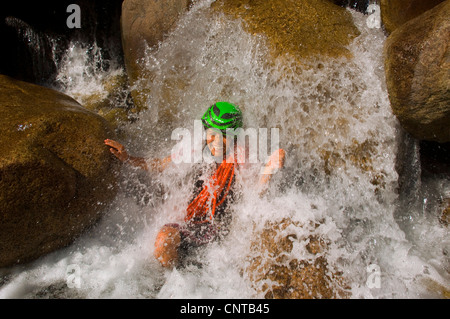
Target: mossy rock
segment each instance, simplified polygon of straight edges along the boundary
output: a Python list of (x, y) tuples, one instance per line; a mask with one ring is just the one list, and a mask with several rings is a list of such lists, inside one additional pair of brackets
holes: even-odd
[(320, 55), (331, 57), (351, 56), (350, 52), (347, 47), (360, 32), (354, 24), (351, 14), (345, 9), (325, 0), (297, 0), (293, 1), (279, 0), (268, 1), (264, 0), (219, 0), (213, 3), (213, 8), (237, 18), (242, 18), (248, 31), (253, 34), (260, 34), (267, 37), (274, 55), (289, 54), (298, 59), (308, 58)]
[(48, 88), (16, 80), (0, 74), (0, 153), (0, 218), (0, 267), (6, 267), (18, 263), (30, 261), (69, 244), (86, 229), (94, 224), (101, 216), (102, 211), (114, 197), (117, 163), (103, 142), (105, 138), (114, 138), (114, 132), (107, 121), (100, 116), (85, 109), (73, 99), (61, 93)]

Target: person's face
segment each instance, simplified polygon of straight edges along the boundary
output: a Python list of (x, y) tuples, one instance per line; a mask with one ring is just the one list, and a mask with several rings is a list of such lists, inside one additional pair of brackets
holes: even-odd
[(227, 140), (225, 136), (222, 133), (212, 129), (207, 129), (206, 134), (206, 142), (213, 156), (219, 156), (225, 154), (225, 152), (227, 148)]

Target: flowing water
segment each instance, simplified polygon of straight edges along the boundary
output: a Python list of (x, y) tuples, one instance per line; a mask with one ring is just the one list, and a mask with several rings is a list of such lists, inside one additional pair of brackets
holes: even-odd
[[(278, 57), (268, 64), (269, 52), (264, 38), (246, 33), (240, 22), (209, 12), (210, 1), (201, 1), (182, 18), (178, 26), (156, 50), (148, 50), (144, 63), (152, 80), (144, 79), (135, 85), (146, 90), (148, 109), (136, 121), (122, 126), (123, 142), (134, 156), (159, 157), (169, 155), (176, 142), (170, 139), (175, 128), (194, 129), (194, 122), (213, 101), (228, 100), (240, 106), (244, 113), (244, 126), (255, 128), (279, 128), (279, 145), (287, 151), (286, 167), (275, 175), (267, 194), (260, 199), (251, 180), (242, 179), (242, 197), (232, 206), (233, 218), (230, 233), (223, 241), (210, 244), (195, 254), (196, 262), (174, 270), (162, 269), (152, 255), (154, 241), (158, 230), (164, 223), (181, 221), (192, 189), (192, 164), (183, 164), (171, 167), (163, 173), (147, 173), (123, 166), (119, 193), (99, 224), (70, 246), (27, 265), (7, 269), (0, 285), (0, 298), (264, 298), (251, 281), (247, 269), (250, 257), (264, 257), (264, 253), (250, 249), (254, 232), (262, 229), (267, 221), (279, 221), (287, 218), (295, 222), (290, 229), (300, 237), (314, 234), (328, 239), (327, 261), (347, 279), (351, 298), (441, 298), (441, 289), (450, 287), (448, 250), (449, 246), (448, 228), (440, 224), (437, 217), (439, 197), (450, 196), (449, 180), (421, 180), (417, 144), (404, 135), (391, 111), (384, 79), (382, 52), (385, 36), (381, 29), (367, 26), (367, 15), (351, 11), (361, 34), (349, 47), (354, 56), (352, 60), (315, 57), (300, 64), (288, 56)], [(118, 66), (103, 70), (95, 67), (99, 59), (94, 50), (86, 50), (81, 44), (73, 43), (59, 64), (58, 86), (83, 103), (83, 96), (106, 94), (104, 84), (106, 78), (125, 71)], [(397, 158), (403, 158), (405, 177), (400, 189)], [(298, 258), (304, 252), (294, 248), (287, 258)], [(316, 228), (298, 226), (312, 223), (321, 225)]]

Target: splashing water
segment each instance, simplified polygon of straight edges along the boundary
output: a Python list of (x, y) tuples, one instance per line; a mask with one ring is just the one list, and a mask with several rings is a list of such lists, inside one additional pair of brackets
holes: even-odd
[(125, 78), (125, 71), (117, 62), (104, 59), (102, 51), (96, 43), (89, 45), (77, 40), (73, 40), (69, 44), (66, 52), (63, 57), (57, 60), (59, 71), (53, 83), (50, 85), (72, 97), (85, 107), (96, 111), (101, 105), (106, 106), (117, 107), (117, 108), (126, 106), (128, 93), (124, 91), (126, 87)]
[[(229, 235), (222, 242), (214, 242), (198, 252), (195, 257), (200, 265), (193, 264), (180, 269), (164, 270), (152, 256), (154, 241), (158, 230), (166, 223), (180, 221), (192, 190), (191, 165), (184, 164), (173, 167), (160, 174), (147, 174), (128, 167), (123, 168), (121, 191), (100, 223), (70, 246), (30, 264), (9, 269), (0, 283), (0, 298), (44, 298), (49, 297), (84, 298), (263, 298), (245, 271), (250, 259), (260, 253), (249, 249), (255, 232), (262, 229), (267, 221), (279, 221), (286, 218), (303, 225), (314, 223), (321, 224), (313, 232), (330, 240), (326, 259), (331, 266), (341, 270), (348, 281), (352, 298), (408, 298), (441, 296), (427, 288), (423, 281), (430, 280), (448, 288), (450, 284), (447, 255), (448, 233), (437, 221), (423, 214), (403, 211), (398, 195), (398, 175), (395, 168), (397, 155), (402, 138), (396, 119), (391, 112), (384, 80), (382, 49), (385, 38), (381, 30), (368, 28), (363, 14), (351, 12), (361, 34), (351, 45), (353, 60), (317, 58), (300, 64), (286, 55), (266, 63), (270, 56), (264, 38), (246, 33), (239, 22), (209, 11), (210, 1), (198, 2), (181, 20), (176, 30), (155, 50), (149, 50), (145, 62), (152, 81), (143, 79), (135, 85), (146, 88), (148, 109), (136, 123), (130, 123), (125, 127), (129, 140), (124, 141), (132, 154), (153, 157), (168, 155), (175, 143), (170, 134), (177, 126), (193, 130), (193, 123), (213, 101), (228, 100), (240, 106), (244, 112), (244, 127), (280, 128), (280, 146), (287, 151), (286, 167), (273, 180), (267, 196), (259, 198), (252, 184), (244, 181), (242, 198), (231, 207), (234, 215)], [(60, 68), (60, 79), (66, 79), (68, 94), (92, 94), (92, 77), (68, 64)], [(81, 68), (95, 68), (82, 51), (73, 48), (70, 60)], [(404, 227), (398, 216), (416, 217), (414, 230)], [(369, 281), (371, 264), (379, 269), (379, 281), (372, 286)], [(293, 226), (298, 238), (311, 235), (311, 229)], [(301, 249), (293, 249), (288, 258), (295, 258), (302, 254)], [(450, 190), (445, 181), (437, 181), (442, 190)], [(91, 72), (97, 79), (111, 74)], [(77, 278), (76, 285), (70, 285), (69, 278)]]

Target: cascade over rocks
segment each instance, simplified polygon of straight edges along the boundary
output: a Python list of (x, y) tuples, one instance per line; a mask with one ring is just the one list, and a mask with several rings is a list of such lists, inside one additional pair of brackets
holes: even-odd
[[(243, 20), (245, 29), (252, 34), (264, 36), (267, 40), (273, 59), (286, 55), (293, 57), (298, 63), (299, 69), (307, 59), (323, 58), (353, 58), (347, 46), (360, 34), (353, 22), (351, 15), (347, 10), (328, 1), (303, 0), (299, 1), (279, 1), (219, 0), (213, 3), (213, 9)], [(256, 290), (267, 298), (296, 299), (323, 298), (343, 298), (347, 297), (345, 280), (340, 272), (331, 270), (326, 253), (326, 239), (311, 236), (307, 238), (298, 238), (292, 234), (282, 234), (290, 227), (305, 227), (305, 225), (299, 225), (289, 219), (271, 222), (262, 232), (255, 232), (248, 264), (246, 271)], [(306, 255), (286, 261), (286, 256), (291, 255), (294, 243), (304, 247)], [(256, 257), (251, 256), (256, 252)], [(369, 165), (360, 164), (365, 167)], [(355, 158), (355, 162), (360, 160)]]
[[(150, 0), (125, 0), (122, 5), (121, 28), (123, 52), (125, 65), (131, 86), (139, 79), (145, 75), (145, 70), (142, 68), (146, 47), (153, 48), (160, 42), (169, 31), (173, 29), (180, 15), (187, 10), (191, 2), (190, 0), (170, 0), (166, 1)], [(137, 109), (144, 109), (146, 106), (146, 97), (145, 90), (137, 89), (133, 89), (131, 93)]]
[(450, 1), (448, 0), (397, 28), (388, 38), (385, 45), (385, 69), (387, 86), (392, 109), (405, 130), (416, 138), (422, 140), (436, 141), (442, 143), (450, 141), (450, 76), (450, 54), (449, 50), (450, 36)]
[(94, 224), (101, 216), (101, 212), (115, 196), (116, 162), (103, 143), (104, 139), (116, 136), (108, 123), (101, 117), (85, 109), (73, 99), (59, 92), (47, 88), (13, 79), (0, 74), (0, 161), (0, 268), (19, 263), (30, 261), (69, 244), (86, 229)]
[[(56, 80), (57, 70), (57, 61), (61, 58), (61, 54), (68, 49), (70, 41), (78, 41), (88, 45), (96, 44), (100, 49), (105, 62), (113, 56), (121, 60), (120, 24), (119, 24), (122, 0), (47, 0), (43, 2), (32, 1), (25, 3), (18, 1), (12, 1), (2, 7), (0, 14), (0, 33), (2, 37), (2, 59), (0, 59), (0, 73), (20, 80), (37, 84), (52, 83)], [(70, 4), (77, 4), (80, 8), (81, 28), (69, 28), (65, 22), (70, 14), (66, 11)], [(107, 68), (106, 64), (101, 66)]]
[[(236, 18), (243, 18), (250, 33), (267, 35), (275, 56), (287, 53), (301, 59), (321, 55), (330, 57), (351, 56), (346, 46), (360, 33), (352, 21), (350, 13), (346, 9), (325, 0), (319, 1), (305, 0), (292, 2), (280, 1), (262, 1), (233, 0), (229, 1), (217, 1), (212, 4), (213, 9), (219, 12), (224, 12)], [(173, 0), (164, 2), (151, 0), (124, 0), (121, 23), (124, 60), (131, 86), (135, 85), (140, 78), (151, 82), (152, 75), (147, 73), (142, 67), (145, 63), (145, 52), (146, 48), (154, 49), (175, 26), (179, 16), (189, 8), (191, 2), (187, 0)], [(138, 85), (131, 92), (137, 110), (145, 109), (147, 94), (145, 87)]]

